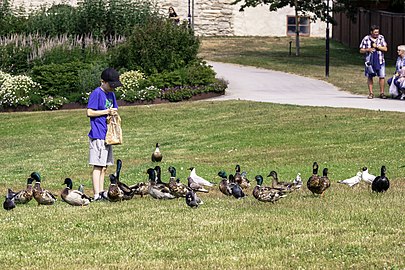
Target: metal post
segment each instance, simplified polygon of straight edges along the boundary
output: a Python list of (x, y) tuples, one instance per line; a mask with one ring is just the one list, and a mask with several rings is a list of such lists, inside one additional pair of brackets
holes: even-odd
[(191, 26), (191, 7), (190, 0), (188, 0), (188, 25)]
[(330, 59), (329, 51), (330, 47), (329, 40), (330, 31), (329, 30), (329, 0), (327, 0), (327, 10), (326, 25), (327, 23), (326, 32), (326, 51), (325, 68), (325, 77), (328, 78), (329, 76), (329, 57)]
[(192, 21), (191, 19), (192, 23), (192, 28), (194, 31), (194, 0), (192, 0), (192, 16), (191, 14)]

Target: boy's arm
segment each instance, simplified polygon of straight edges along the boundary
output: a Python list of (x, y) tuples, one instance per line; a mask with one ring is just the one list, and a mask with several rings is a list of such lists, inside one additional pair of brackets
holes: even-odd
[(96, 110), (88, 108), (87, 111), (87, 116), (90, 117), (96, 117), (104, 115), (111, 115), (115, 114), (117, 110), (116, 108), (112, 108), (104, 110)]

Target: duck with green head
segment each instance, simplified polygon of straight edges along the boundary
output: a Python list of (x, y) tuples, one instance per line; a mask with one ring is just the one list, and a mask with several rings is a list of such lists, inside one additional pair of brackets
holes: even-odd
[(277, 201), (282, 198), (286, 197), (285, 190), (280, 190), (280, 189), (262, 186), (263, 182), (263, 178), (260, 174), (255, 177), (257, 184), (253, 190), (253, 196), (258, 200), (264, 202), (271, 202), (273, 203)]
[(66, 178), (63, 184), (67, 187), (62, 190), (61, 195), (62, 201), (63, 201), (73, 206), (84, 206), (89, 205), (92, 199), (88, 196), (82, 192), (78, 190), (73, 190), (73, 182), (71, 178)]

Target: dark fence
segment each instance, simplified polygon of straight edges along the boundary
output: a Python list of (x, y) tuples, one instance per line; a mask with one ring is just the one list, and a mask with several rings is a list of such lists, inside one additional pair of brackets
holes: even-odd
[(396, 49), (398, 45), (405, 45), (405, 13), (400, 14), (381, 11), (372, 11), (363, 9), (359, 9), (356, 22), (353, 22), (342, 13), (334, 14), (334, 18), (337, 22), (337, 26), (333, 26), (332, 37), (333, 39), (353, 48), (358, 48), (363, 37), (370, 33), (370, 25), (378, 25), (380, 28), (380, 32), (385, 38), (388, 45), (388, 52), (384, 54), (390, 58), (397, 58), (397, 51)]

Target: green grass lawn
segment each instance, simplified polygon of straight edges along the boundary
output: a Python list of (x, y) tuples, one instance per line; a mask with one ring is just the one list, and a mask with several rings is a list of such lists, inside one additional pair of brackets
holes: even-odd
[[(317, 38), (301, 37), (300, 41), (301, 45), (301, 56), (295, 57), (295, 41), (289, 37), (213, 37), (211, 38), (203, 38), (200, 55), (204, 59), (237, 64), (248, 65), (286, 72), (328, 81), (343, 90), (356, 94), (368, 95), (366, 80), (364, 73), (364, 55), (360, 54), (358, 49), (351, 49), (339, 43), (332, 40), (330, 44), (330, 70), (329, 77), (325, 79), (325, 39), (321, 38)], [(386, 68), (387, 80), (395, 70), (395, 62), (391, 59), (387, 59)], [(289, 42), (292, 41), (292, 55), (289, 57)], [(377, 79), (375, 79), (375, 93), (379, 93), (377, 86), (378, 86)], [(385, 89), (388, 94), (388, 84)]]
[[(72, 207), (60, 201), (52, 206), (36, 206), (35, 200), (11, 211), (0, 211), (1, 240), (0, 263), (4, 269), (268, 269), (405, 269), (404, 203), (405, 199), (405, 158), (403, 154), (405, 131), (401, 122), (405, 121), (405, 113), (281, 105), (267, 103), (236, 101), (202, 101), (120, 108), (123, 124), (124, 144), (115, 147), (115, 157), (123, 160), (122, 181), (130, 184), (147, 180), (146, 169), (153, 166), (150, 157), (156, 142), (161, 143), (163, 178), (166, 182), (169, 178), (167, 167), (174, 166), (184, 184), (188, 175), (187, 167), (195, 166), (198, 174), (211, 181), (218, 182), (217, 172), (222, 169), (231, 174), (238, 163), (252, 181), (257, 174), (264, 175), (266, 185), (270, 184), (267, 174), (276, 169), (281, 180), (292, 180), (299, 171), (305, 181), (311, 175), (313, 162), (317, 161), (322, 169), (328, 166), (332, 183), (323, 198), (313, 197), (306, 187), (273, 204), (260, 203), (250, 196), (240, 201), (222, 195), (216, 186), (207, 194), (200, 194), (205, 204), (196, 209), (187, 208), (184, 200), (158, 201), (147, 196), (119, 203), (98, 202), (86, 207)], [(26, 179), (32, 171), (39, 171), (44, 179), (41, 185), (56, 193), (61, 193), (64, 177), (72, 177), (75, 187), (84, 182), (87, 194), (91, 192), (90, 167), (87, 163), (89, 122), (83, 110), (47, 112), (2, 113), (3, 124), (0, 132), (3, 143), (1, 166), (0, 190), (3, 195), (8, 187), (18, 190), (24, 188)], [(373, 194), (365, 183), (352, 189), (335, 182), (355, 175), (361, 166), (368, 166), (371, 173), (378, 175), (382, 165), (386, 165), (391, 186), (386, 194)]]

